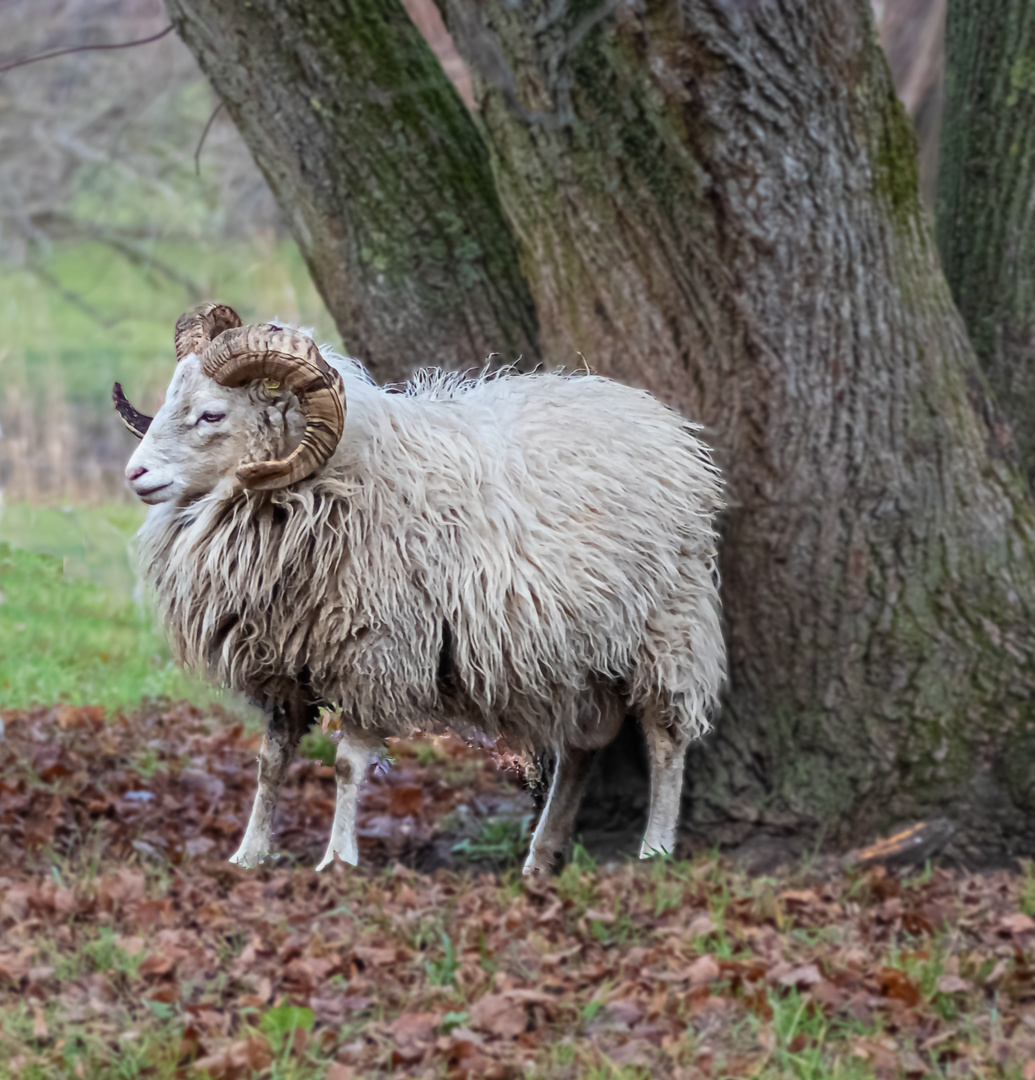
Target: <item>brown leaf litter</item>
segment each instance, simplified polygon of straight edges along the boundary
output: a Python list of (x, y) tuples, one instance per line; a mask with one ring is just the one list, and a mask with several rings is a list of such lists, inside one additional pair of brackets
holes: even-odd
[(451, 849), (457, 820), (526, 807), (511, 774), (457, 742), (397, 743), (395, 769), (374, 771), (362, 809), (363, 869), (317, 874), (310, 868), (326, 839), (333, 803), (332, 771), (310, 761), (295, 765), (278, 822), (280, 843), (303, 863), (244, 872), (225, 863), (246, 820), (254, 783), (255, 736), (231, 721), (177, 705), (107, 722), (99, 711), (65, 707), (4, 715), (8, 736), (0, 749), (0, 1075), (107, 1077), (115, 1060), (141, 1076), (451, 1077), (654, 1075), (676, 1078), (807, 1075), (897, 1077), (1035, 1077), (1035, 877), (1003, 872), (982, 876), (937, 869), (900, 878), (880, 868), (858, 868), (821, 877), (802, 870), (777, 878), (751, 878), (712, 858), (608, 867), (571, 865), (551, 880), (522, 880), (513, 872), (420, 871)]

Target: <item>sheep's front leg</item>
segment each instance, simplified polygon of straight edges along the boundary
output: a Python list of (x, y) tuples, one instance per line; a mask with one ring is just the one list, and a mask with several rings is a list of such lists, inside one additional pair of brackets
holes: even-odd
[(336, 795), (335, 813), (329, 843), (324, 857), (315, 869), (319, 871), (334, 863), (336, 857), (346, 864), (358, 865), (358, 846), (356, 832), (357, 809), (360, 790), (371, 755), (370, 748), (350, 739), (344, 731), (337, 748), (335, 760)]
[(271, 833), (273, 817), (282, 787), (299, 741), (306, 728), (307, 712), (303, 709), (291, 706), (274, 706), (269, 715), (267, 730), (259, 751), (258, 786), (250, 817), (240, 847), (229, 861), (245, 868), (255, 867), (271, 854)]
[(522, 871), (524, 875), (546, 874), (551, 871), (556, 860), (563, 852), (570, 838), (587, 779), (597, 751), (565, 746), (559, 751), (548, 797), (531, 841), (530, 850)]

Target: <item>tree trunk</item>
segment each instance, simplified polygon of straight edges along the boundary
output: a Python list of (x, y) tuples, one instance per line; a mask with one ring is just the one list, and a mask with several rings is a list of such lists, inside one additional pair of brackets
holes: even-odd
[(602, 373), (646, 386), (707, 426), (729, 483), (722, 558), (731, 679), (717, 731), (692, 752), (686, 810), (694, 837), (734, 845), (758, 833), (851, 843), (904, 820), (938, 814), (956, 819), (972, 849), (1035, 850), (1035, 737), (1030, 623), (1035, 582), (1035, 524), (1022, 481), (1007, 458), (1004, 434), (987, 423), (990, 406), (919, 206), (914, 135), (895, 95), (865, 0), (642, 0), (634, 5), (590, 0), (441, 0), (448, 26), (471, 69), (502, 204), (518, 239), (549, 360), (570, 363), (579, 351)]
[(534, 306), (518, 267), (514, 240), (501, 213), (484, 145), (464, 105), (398, 0), (167, 0), (170, 16), (235, 121), (279, 203), (349, 351), (383, 380), (402, 378), (419, 366), (480, 367), (493, 351), (504, 361), (538, 361), (538, 336)]
[(1028, 0), (1004, 0), (991, 6), (976, 0), (950, 0), (946, 28), (946, 102), (938, 192), (937, 234), (945, 273), (993, 391), (1011, 422), (1021, 461), (1030, 479), (1035, 479), (1035, 6)]

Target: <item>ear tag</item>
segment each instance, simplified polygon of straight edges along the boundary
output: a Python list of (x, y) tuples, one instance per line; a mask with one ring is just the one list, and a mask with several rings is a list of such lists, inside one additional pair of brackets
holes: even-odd
[(262, 380), (262, 384), (268, 392), (273, 393), (278, 390), (281, 385), (279, 381), (267, 378)]

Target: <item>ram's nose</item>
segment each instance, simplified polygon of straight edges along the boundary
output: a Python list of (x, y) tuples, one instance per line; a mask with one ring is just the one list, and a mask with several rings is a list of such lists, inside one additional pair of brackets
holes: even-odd
[(147, 472), (146, 468), (140, 466), (134, 467), (127, 466), (125, 473), (127, 479), (130, 483), (134, 483)]

